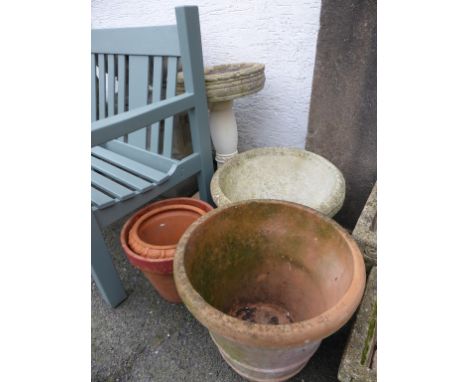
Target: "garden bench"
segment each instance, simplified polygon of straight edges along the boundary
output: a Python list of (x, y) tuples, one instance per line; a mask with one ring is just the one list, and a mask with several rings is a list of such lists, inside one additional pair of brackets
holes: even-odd
[[(209, 128), (198, 10), (197, 6), (176, 7), (177, 25), (152, 27), (108, 29), (92, 29), (91, 80), (92, 91), (91, 170), (92, 275), (100, 293), (111, 306), (115, 307), (126, 298), (126, 294), (100, 231), (188, 178), (196, 175), (201, 199), (212, 203), (208, 187), (213, 173), (213, 162)], [(172, 143), (174, 119), (183, 112), (188, 113), (193, 153), (179, 160), (172, 158)], [(182, 67), (186, 91), (176, 96), (176, 79), (179, 63)]]

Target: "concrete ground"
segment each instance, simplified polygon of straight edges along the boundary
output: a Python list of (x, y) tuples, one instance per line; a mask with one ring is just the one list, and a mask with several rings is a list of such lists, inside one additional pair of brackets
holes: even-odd
[[(161, 298), (142, 274), (131, 266), (119, 244), (119, 234), (124, 218), (107, 230), (105, 235), (114, 257), (114, 261), (129, 297), (118, 307), (114, 310), (103, 301), (94, 283), (92, 281), (92, 381), (154, 381), (169, 382), (188, 381), (192, 382), (229, 381), (244, 381), (223, 360), (209, 336), (207, 330), (196, 321), (184, 305), (170, 304)], [(319, 349), (300, 373), (290, 380), (297, 382), (320, 382), (337, 381), (338, 368), (350, 327), (349, 323), (338, 332), (323, 341)]]

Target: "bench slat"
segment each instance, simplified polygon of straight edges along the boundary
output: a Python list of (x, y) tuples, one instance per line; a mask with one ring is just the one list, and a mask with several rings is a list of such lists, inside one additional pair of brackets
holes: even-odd
[(128, 172), (110, 164), (98, 158), (92, 156), (91, 159), (92, 168), (97, 170), (127, 186), (139, 191), (143, 192), (153, 187), (153, 184)]
[[(148, 92), (149, 56), (129, 56), (129, 110), (131, 110), (148, 104)], [(128, 134), (128, 143), (144, 149), (146, 149), (146, 142), (147, 130), (143, 125), (142, 128), (132, 133)]]
[[(166, 86), (166, 99), (173, 98), (176, 94), (176, 86), (178, 58), (176, 57), (168, 57), (168, 66)], [(165, 120), (164, 125), (164, 134), (163, 151), (163, 155), (169, 158), (171, 157), (172, 153), (173, 127), (174, 125), (174, 115)]]
[(105, 58), (104, 54), (98, 54), (99, 77), (99, 119), (106, 118), (106, 75)]
[(178, 161), (171, 158), (164, 157), (163, 155), (147, 151), (121, 142), (116, 140), (106, 142), (103, 146), (107, 149), (128, 158), (145, 165), (151, 168), (157, 169), (163, 173), (170, 173), (174, 166), (178, 164)]
[(108, 111), (108, 116), (113, 116), (115, 113), (115, 60), (114, 55), (108, 55), (107, 59), (108, 71), (108, 82), (107, 80), (108, 86)]
[[(123, 55), (118, 55), (118, 92), (117, 96), (118, 100), (118, 106), (117, 113), (119, 114), (125, 112), (126, 94), (126, 57)], [(125, 136), (118, 138), (117, 139), (123, 142), (127, 138), (126, 134)]]
[(129, 197), (133, 196), (135, 192), (96, 172), (93, 169), (91, 172), (91, 182), (93, 186), (97, 187), (110, 194), (122, 200), (128, 199)]
[(92, 112), (91, 118), (92, 122), (97, 120), (97, 86), (96, 81), (97, 83), (96, 70), (96, 59), (95, 54), (90, 55), (92, 59), (91, 66), (91, 95), (92, 101), (91, 114)]
[(115, 203), (116, 201), (117, 200), (113, 199), (99, 190), (93, 187), (91, 187), (91, 197), (92, 203), (98, 207), (98, 208), (102, 208), (106, 207)]
[(156, 183), (160, 183), (167, 179), (169, 175), (140, 163), (102, 147), (98, 146), (92, 148), (92, 154), (106, 161), (118, 166), (135, 174), (139, 176), (152, 181)]
[[(158, 103), (161, 99), (163, 78), (163, 57), (157, 56), (153, 58), (153, 82), (152, 99), (152, 103)], [(150, 144), (149, 150), (152, 152), (157, 153), (159, 152), (159, 135), (161, 122), (159, 121), (151, 125)]]

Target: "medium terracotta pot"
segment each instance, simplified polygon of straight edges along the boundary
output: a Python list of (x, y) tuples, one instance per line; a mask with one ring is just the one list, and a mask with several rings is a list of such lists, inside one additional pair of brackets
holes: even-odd
[[(162, 297), (168, 301), (176, 303), (181, 302), (174, 283), (173, 272), (173, 257), (179, 238), (192, 223), (205, 213), (213, 209), (210, 205), (200, 200), (191, 198), (173, 198), (150, 204), (136, 213), (124, 224), (120, 237), (121, 244), (131, 264), (142, 271), (146, 277)], [(130, 240), (131, 235), (133, 240)]]
[(141, 256), (161, 259), (166, 258), (173, 258), (177, 242), (188, 227), (192, 223), (206, 212), (202, 209), (188, 204), (172, 204), (163, 206), (156, 206), (136, 220), (130, 230), (128, 242), (133, 251), (137, 253)]
[(274, 200), (248, 200), (221, 207), (208, 213), (192, 224), (179, 241), (174, 260), (174, 275), (178, 292), (188, 309), (207, 328), (223, 357), (234, 370), (244, 377), (254, 381), (284, 381), (299, 372), (318, 348), (321, 340), (335, 332), (349, 320), (362, 298), (365, 284), (365, 269), (361, 252), (352, 237), (333, 220), (313, 209), (290, 202)]

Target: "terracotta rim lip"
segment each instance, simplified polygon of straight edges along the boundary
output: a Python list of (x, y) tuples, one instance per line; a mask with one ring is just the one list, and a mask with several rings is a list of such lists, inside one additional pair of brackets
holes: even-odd
[[(120, 238), (121, 245), (127, 255), (136, 259), (142, 262), (154, 264), (159, 264), (167, 262), (173, 261), (174, 257), (161, 258), (157, 258), (145, 257), (138, 254), (129, 246), (128, 241), (129, 243), (128, 236), (129, 232), (131, 228), (130, 220), (125, 223), (122, 229), (121, 233)], [(173, 247), (176, 248), (176, 246)]]
[[(128, 237), (130, 230), (137, 219), (158, 205), (161, 205), (172, 202), (175, 204), (183, 204), (188, 202), (203, 205), (210, 211), (214, 208), (208, 204), (201, 200), (189, 198), (190, 197), (180, 197), (178, 198), (173, 198), (159, 201), (150, 204), (134, 213), (131, 217), (127, 220), (122, 228), (120, 235), (120, 242), (126, 254), (140, 261), (155, 264), (160, 264), (173, 261), (174, 257), (159, 259), (150, 258), (139, 255), (132, 250), (128, 244)], [(173, 247), (176, 248), (177, 244)]]
[[(175, 252), (174, 263), (174, 276), (178, 293), (191, 313), (210, 331), (227, 338), (254, 346), (273, 347), (290, 347), (322, 339), (334, 333), (349, 320), (357, 308), (363, 296), (366, 278), (364, 262), (360, 249), (352, 237), (337, 223), (330, 218), (316, 210), (297, 203), (272, 199), (253, 199), (251, 200), (238, 202), (215, 209), (204, 215), (193, 224), (189, 228), (181, 238)], [(353, 277), (347, 290), (333, 307), (310, 319), (290, 324), (270, 325), (245, 322), (226, 314), (207, 303), (192, 285), (185, 271), (184, 262), (184, 251), (191, 234), (200, 225), (223, 210), (241, 205), (255, 203), (274, 203), (293, 207), (319, 216), (333, 226), (349, 246), (350, 254), (353, 258)]]
[[(134, 223), (129, 229), (128, 235), (130, 236), (131, 232), (135, 230), (135, 233), (138, 238), (138, 241), (140, 245), (142, 244), (147, 247), (152, 249), (159, 250), (175, 249), (177, 247), (177, 243), (172, 244), (168, 245), (162, 245), (152, 244), (145, 241), (137, 234), (138, 230), (142, 224), (146, 221), (152, 216), (161, 213), (177, 210), (188, 210), (197, 213), (200, 217), (204, 215), (205, 211), (200, 208), (191, 205), (185, 204), (172, 204), (174, 205), (169, 205), (158, 208), (152, 209), (137, 218)], [(128, 238), (127, 242), (131, 241)]]
[[(340, 170), (331, 162), (327, 159), (317, 154), (303, 149), (284, 147), (263, 147), (248, 150), (238, 154), (224, 164), (222, 167), (218, 168), (214, 174), (210, 183), (210, 191), (214, 201), (219, 208), (221, 204), (231, 204), (241, 202), (239, 201), (231, 201), (229, 197), (226, 195), (221, 186), (221, 176), (226, 173), (229, 169), (238, 165), (241, 160), (245, 158), (262, 156), (270, 154), (275, 150), (282, 152), (283, 154), (296, 153), (298, 152), (315, 159), (319, 161), (329, 168), (336, 169), (337, 181), (331, 193), (334, 197), (339, 194), (341, 189), (345, 190), (346, 184), (344, 177)], [(326, 203), (322, 202), (315, 208), (325, 211), (324, 213), (329, 216), (334, 216), (341, 208), (344, 202), (345, 196), (345, 192), (343, 192), (343, 196), (341, 197), (337, 206), (335, 209), (326, 208)], [(274, 199), (263, 199), (266, 200), (276, 200)], [(241, 201), (246, 201), (246, 199)]]

